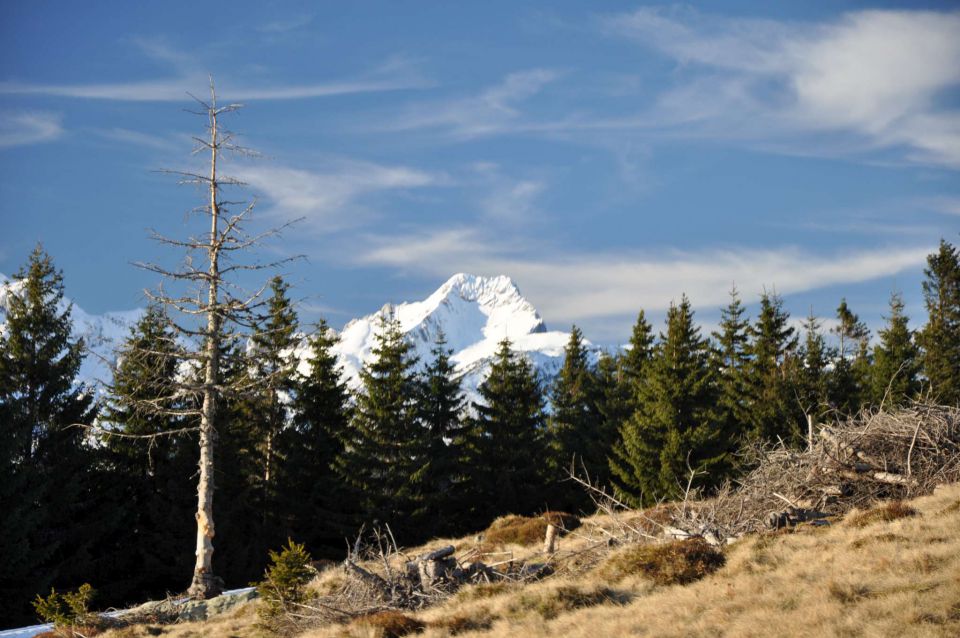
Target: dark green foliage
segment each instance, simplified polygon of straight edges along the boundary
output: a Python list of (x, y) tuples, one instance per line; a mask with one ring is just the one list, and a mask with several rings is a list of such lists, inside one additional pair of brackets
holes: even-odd
[(873, 405), (898, 406), (917, 396), (920, 390), (920, 353), (914, 341), (914, 336), (908, 325), (908, 318), (904, 313), (904, 304), (899, 294), (892, 294), (890, 301), (890, 315), (886, 318), (887, 324), (885, 328), (879, 331), (879, 343), (874, 347), (873, 364), (870, 370), (870, 398)]
[(927, 257), (927, 267), (924, 271), (926, 278), (922, 285), (928, 316), (928, 323), (920, 334), (920, 344), (923, 349), (923, 360), (924, 372), (929, 384), (929, 391), (936, 400), (948, 405), (960, 405), (960, 257), (956, 248), (945, 240), (941, 240), (938, 251)]
[(621, 448), (621, 429), (632, 413), (634, 402), (633, 385), (627, 383), (623, 365), (623, 357), (602, 352), (594, 371), (594, 382), (596, 389), (598, 415), (601, 420), (600, 428), (609, 438), (604, 450), (605, 458), (605, 469), (600, 473), (601, 479), (591, 476), (591, 481), (599, 486), (612, 488), (612, 482), (615, 475), (612, 468), (617, 464), (613, 457), (614, 451)]
[(599, 411), (599, 392), (580, 329), (573, 325), (565, 352), (565, 359), (552, 388), (552, 412), (548, 420), (548, 436), (552, 458), (549, 468), (557, 484), (553, 491), (557, 496), (552, 505), (564, 509), (588, 508), (590, 501), (583, 489), (569, 481), (564, 482), (572, 464), (576, 472), (584, 472), (599, 484), (607, 484), (609, 473), (606, 457), (614, 438)]
[(454, 374), (454, 366), (450, 359), (451, 351), (447, 349), (444, 335), (439, 333), (432, 351), (433, 358), (423, 373), (419, 410), (421, 421), (427, 437), (426, 455), (422, 467), (414, 478), (425, 500), (424, 518), (432, 522), (431, 530), (434, 535), (445, 535), (461, 530), (471, 522), (461, 516), (469, 482), (466, 464), (468, 424), (463, 415), (464, 403), (459, 381)]
[(504, 338), (491, 366), (489, 375), (479, 388), (481, 402), (473, 404), (476, 414), (471, 426), (471, 453), (469, 464), (479, 517), (488, 520), (505, 513), (528, 514), (542, 506), (545, 481), (541, 469), (547, 453), (544, 437), (545, 420), (543, 398), (540, 385), (528, 360), (512, 351), (510, 341)]
[(70, 307), (62, 308), (63, 289), (62, 276), (39, 246), (30, 255), (27, 265), (13, 277), (22, 282), (19, 291), (8, 296), (5, 330), (0, 335), (0, 521), (0, 608), (8, 622), (28, 621), (32, 616), (30, 602), (34, 595), (53, 584), (68, 586), (80, 584), (90, 566), (90, 552), (105, 523), (97, 510), (93, 476), (93, 453), (84, 445), (85, 429), (73, 424), (91, 424), (97, 412), (92, 395), (74, 382), (83, 358), (83, 342), (70, 339)]
[(721, 312), (720, 330), (713, 334), (715, 345), (712, 353), (713, 359), (712, 365), (717, 374), (717, 408), (719, 423), (729, 449), (732, 453), (737, 446), (737, 442), (744, 437), (751, 421), (751, 415), (748, 373), (749, 366), (748, 349), (748, 337), (749, 322), (744, 317), (745, 310), (735, 287), (730, 292), (731, 302)]
[(282, 431), (277, 441), (277, 457), (283, 461), (278, 468), (279, 493), (291, 535), (304, 540), (305, 545), (316, 555), (337, 556), (342, 552), (342, 538), (355, 532), (346, 518), (347, 504), (338, 486), (338, 480), (333, 469), (334, 462), (342, 453), (351, 413), (348, 392), (333, 349), (337, 341), (336, 335), (322, 319), (309, 340), (309, 369), (306, 375), (297, 375), (292, 408), (294, 413), (292, 426)]
[(629, 431), (635, 433), (635, 439), (627, 446), (639, 491), (627, 494), (635, 503), (650, 504), (661, 498), (673, 498), (682, 493), (692, 468), (698, 472), (693, 486), (709, 486), (719, 479), (719, 471), (728, 463), (726, 445), (715, 411), (716, 395), (709, 346), (693, 322), (693, 312), (688, 299), (684, 296), (679, 305), (671, 304), (667, 317), (667, 332), (661, 335), (639, 391), (638, 407), (631, 418)]
[(602, 379), (605, 395), (603, 412), (612, 425), (616, 424), (617, 430), (612, 447), (608, 453), (608, 463), (611, 487), (618, 497), (626, 503), (639, 506), (641, 502), (640, 496), (644, 488), (639, 479), (647, 462), (640, 448), (642, 434), (639, 422), (632, 418), (639, 406), (640, 395), (652, 356), (654, 339), (651, 325), (646, 321), (645, 313), (641, 310), (632, 332), (629, 349), (614, 362), (600, 363), (607, 368)]
[(397, 536), (424, 532), (418, 527), (424, 506), (422, 494), (412, 480), (424, 462), (427, 447), (426, 432), (420, 423), (418, 401), (420, 386), (415, 367), (417, 360), (401, 331), (398, 320), (383, 318), (377, 337), (377, 344), (372, 353), (374, 358), (361, 372), (362, 387), (356, 398), (356, 406), (343, 453), (336, 463), (335, 468), (343, 486), (349, 490), (358, 515), (357, 525), (362, 522), (375, 525), (389, 524)]
[(246, 391), (225, 393), (218, 407), (217, 443), (215, 461), (216, 498), (214, 502), (214, 516), (216, 523), (216, 551), (214, 555), (214, 572), (228, 583), (248, 583), (261, 573), (267, 552), (261, 547), (265, 539), (263, 519), (264, 506), (263, 501), (263, 430), (260, 413), (262, 398), (256, 390), (259, 380), (255, 378), (255, 368), (242, 342), (231, 340), (221, 344), (220, 381), (224, 388), (246, 388)]
[(109, 570), (96, 582), (103, 582), (105, 599), (135, 601), (163, 595), (182, 586), (182, 581), (192, 568), (192, 553), (196, 531), (192, 517), (196, 503), (196, 487), (191, 478), (197, 466), (196, 434), (191, 432), (173, 433), (196, 425), (196, 420), (184, 415), (189, 408), (189, 400), (177, 392), (178, 360), (182, 353), (166, 315), (158, 306), (149, 306), (121, 347), (103, 419), (110, 429), (123, 436), (104, 436), (104, 452), (112, 485), (104, 488), (103, 497), (114, 501), (111, 510), (119, 515), (118, 534), (110, 539)]
[(801, 429), (801, 420), (805, 422), (792, 385), (793, 373), (797, 366), (797, 340), (794, 329), (788, 325), (789, 316), (782, 306), (782, 298), (765, 292), (761, 297), (760, 312), (754, 325), (750, 327), (749, 362), (747, 370), (750, 407), (750, 425), (747, 437), (753, 441), (776, 441), (778, 437), (789, 443), (799, 443), (806, 429), (805, 423)]
[(306, 586), (317, 573), (310, 565), (312, 558), (303, 544), (298, 544), (289, 539), (287, 545), (278, 552), (273, 550), (269, 552), (271, 564), (266, 570), (263, 580), (256, 585), (261, 602), (257, 612), (270, 629), (287, 612), (302, 613), (302, 608), (296, 607), (309, 601), (311, 597)]
[(288, 421), (286, 404), (294, 390), (294, 372), (296, 363), (292, 352), (297, 342), (296, 333), (298, 321), (287, 294), (289, 286), (277, 275), (271, 281), (271, 294), (265, 323), (253, 334), (252, 344), (256, 384), (250, 389), (257, 416), (256, 423), (259, 430), (256, 435), (260, 449), (259, 502), (261, 527), (259, 537), (248, 542), (258, 542), (261, 554), (281, 540), (284, 534), (283, 513), (280, 509), (282, 496), (277, 481), (279, 458), (276, 451), (277, 442)]
[(33, 603), (34, 608), (39, 618), (45, 622), (52, 623), (58, 628), (66, 628), (92, 624), (98, 619), (97, 615), (90, 612), (89, 605), (96, 593), (90, 584), (84, 582), (77, 590), (60, 593), (51, 588), (50, 594), (44, 598), (38, 594)]
[(832, 407), (843, 415), (853, 414), (860, 410), (866, 400), (869, 369), (869, 332), (866, 326), (849, 308), (844, 298), (837, 309), (838, 325), (830, 331), (836, 335), (838, 342), (831, 375), (830, 396)]
[(804, 342), (800, 352), (800, 363), (795, 371), (794, 379), (799, 406), (805, 417), (809, 415), (815, 422), (819, 422), (829, 412), (829, 362), (832, 356), (824, 338), (819, 320), (811, 313), (804, 321)]

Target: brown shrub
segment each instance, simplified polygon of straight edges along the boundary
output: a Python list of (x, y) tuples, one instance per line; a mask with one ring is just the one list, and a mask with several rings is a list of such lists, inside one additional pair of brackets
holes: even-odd
[(494, 545), (503, 545), (514, 544), (524, 546), (529, 546), (543, 542), (548, 522), (563, 530), (572, 530), (580, 525), (580, 518), (564, 512), (549, 511), (540, 516), (530, 517), (511, 515), (501, 517), (495, 520), (484, 533), (484, 542)]
[(582, 608), (595, 606), (610, 602), (621, 604), (625, 602), (625, 598), (613, 590), (606, 587), (580, 587), (572, 585), (563, 585), (555, 589), (549, 590), (535, 590), (523, 593), (512, 602), (510, 608), (511, 613), (518, 615), (531, 611), (536, 613), (545, 619), (551, 619), (564, 612)]
[(456, 599), (461, 602), (489, 598), (497, 596), (510, 590), (512, 586), (509, 582), (500, 581), (491, 583), (482, 583), (461, 588), (456, 595)]
[(482, 609), (471, 614), (463, 613), (459, 613), (432, 621), (429, 627), (444, 629), (451, 635), (456, 635), (470, 631), (486, 631), (490, 629), (496, 619), (489, 611)]
[(870, 524), (878, 522), (888, 522), (904, 518), (916, 516), (918, 514), (917, 510), (907, 505), (901, 501), (893, 501), (865, 511), (855, 511), (847, 519), (848, 524), (854, 527), (864, 527)]
[(397, 611), (390, 610), (363, 616), (355, 620), (351, 624), (373, 627), (377, 629), (380, 636), (384, 638), (400, 638), (407, 635), (421, 632), (426, 627), (425, 623), (417, 619)]
[(642, 575), (661, 585), (686, 584), (696, 581), (717, 570), (725, 564), (724, 554), (701, 538), (692, 538), (660, 544), (636, 545), (611, 555), (600, 567), (601, 572), (608, 577), (617, 580), (633, 574)]

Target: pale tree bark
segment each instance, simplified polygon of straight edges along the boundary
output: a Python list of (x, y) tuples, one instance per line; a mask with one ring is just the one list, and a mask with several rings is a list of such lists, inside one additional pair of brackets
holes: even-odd
[[(224, 186), (243, 186), (242, 182), (218, 173), (218, 163), (224, 152), (251, 154), (248, 150), (233, 144), (233, 134), (221, 127), (220, 116), (240, 108), (238, 104), (218, 105), (215, 88), (211, 77), (209, 103), (198, 99), (203, 110), (194, 112), (208, 118), (207, 137), (195, 139), (199, 150), (210, 154), (209, 173), (164, 171), (181, 177), (181, 183), (200, 184), (207, 190), (208, 202), (196, 210), (209, 216), (209, 234), (182, 240), (168, 238), (154, 233), (154, 239), (188, 252), (181, 268), (169, 269), (152, 264), (138, 265), (175, 283), (187, 284), (191, 289), (179, 294), (166, 291), (162, 286), (156, 291), (146, 291), (148, 298), (185, 317), (185, 321), (170, 321), (178, 337), (189, 343), (181, 355), (195, 375), (184, 375), (169, 388), (169, 395), (189, 398), (199, 408), (177, 410), (178, 415), (199, 417), (199, 470), (196, 519), (197, 525), (195, 570), (188, 593), (195, 598), (204, 599), (220, 595), (224, 583), (213, 572), (214, 537), (215, 454), (218, 440), (219, 408), (225, 396), (238, 396), (270, 380), (266, 378), (225, 382), (221, 373), (222, 343), (245, 339), (263, 321), (261, 297), (266, 285), (253, 292), (240, 292), (239, 286), (226, 278), (242, 272), (272, 268), (296, 258), (290, 257), (267, 263), (238, 263), (236, 256), (258, 245), (264, 238), (278, 234), (281, 229), (275, 228), (253, 236), (246, 234), (242, 227), (253, 209), (252, 202), (239, 213), (228, 212), (232, 203), (222, 199)], [(145, 410), (162, 411), (160, 400), (142, 405)]]

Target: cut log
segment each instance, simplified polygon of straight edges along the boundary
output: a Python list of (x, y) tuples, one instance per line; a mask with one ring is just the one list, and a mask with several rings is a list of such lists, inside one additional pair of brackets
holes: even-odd
[(550, 522), (546, 529), (543, 553), (550, 554), (556, 553), (556, 543), (558, 535), (558, 528)]
[(435, 561), (450, 557), (455, 553), (455, 546), (449, 545), (429, 553), (420, 558), (421, 561)]

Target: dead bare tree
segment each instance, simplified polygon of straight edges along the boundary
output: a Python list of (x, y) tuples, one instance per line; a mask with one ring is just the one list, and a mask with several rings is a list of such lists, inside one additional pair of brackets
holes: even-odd
[[(199, 418), (199, 464), (197, 512), (196, 566), (188, 593), (199, 600), (220, 595), (224, 584), (213, 572), (214, 535), (214, 456), (218, 438), (218, 407), (225, 396), (242, 393), (263, 380), (224, 381), (221, 376), (223, 345), (243, 339), (262, 322), (262, 296), (266, 283), (250, 293), (235, 282), (235, 277), (243, 272), (274, 268), (294, 258), (290, 257), (267, 263), (241, 262), (238, 258), (270, 236), (278, 234), (283, 227), (252, 235), (243, 229), (256, 204), (225, 199), (225, 189), (245, 186), (241, 181), (220, 173), (220, 163), (226, 154), (252, 155), (251, 151), (235, 144), (235, 135), (223, 127), (221, 117), (240, 108), (240, 104), (219, 105), (212, 77), (209, 102), (193, 97), (201, 108), (190, 112), (206, 118), (206, 136), (193, 138), (197, 144), (193, 154), (209, 154), (209, 173), (165, 169), (161, 172), (177, 176), (180, 183), (197, 185), (205, 191), (206, 203), (192, 210), (208, 220), (209, 232), (180, 240), (153, 233), (154, 240), (186, 252), (183, 262), (178, 268), (170, 269), (151, 263), (136, 264), (162, 277), (176, 293), (160, 285), (156, 291), (146, 291), (147, 297), (180, 319), (171, 319), (177, 341), (184, 346), (175, 350), (186, 365), (166, 394), (192, 398), (193, 407), (176, 409), (176, 414)], [(146, 411), (169, 411), (168, 402), (154, 400), (141, 406)], [(240, 206), (240, 213), (230, 212), (234, 206)]]

